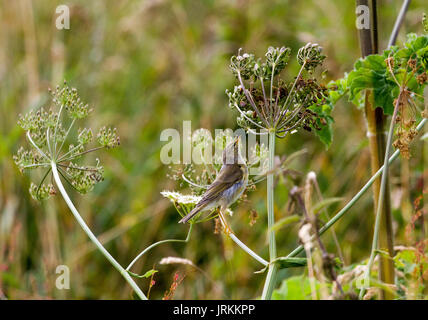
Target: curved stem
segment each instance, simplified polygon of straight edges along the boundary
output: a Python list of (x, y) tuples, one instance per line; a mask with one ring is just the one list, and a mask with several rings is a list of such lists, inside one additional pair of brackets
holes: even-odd
[(267, 108), (268, 108), (270, 109), (266, 111), (270, 112), (271, 111), (270, 104), (270, 102), (268, 106), (267, 99), (267, 98), (264, 85), (263, 77), (259, 77), (259, 79), (261, 83), (262, 90), (265, 106)]
[(265, 128), (254, 121), (252, 120), (246, 115), (245, 114), (238, 106), (235, 102), (235, 107), (240, 113), (244, 118), (253, 124), (262, 129), (263, 129)]
[(54, 179), (57, 186), (66, 203), (77, 221), (83, 230), (98, 249), (105, 257), (119, 272), (131, 286), (140, 299), (147, 300), (147, 298), (128, 273), (111, 255), (103, 246), (92, 232), (80, 215), (68, 195), (63, 185), (59, 176), (57, 168), (56, 163), (52, 161), (51, 164)]
[(61, 106), (57, 116), (57, 119), (54, 132), (54, 142), (53, 140), (54, 146), (54, 155), (56, 155), (57, 147), (57, 130), (58, 128), (61, 115), (64, 106), (62, 103)]
[(265, 118), (262, 115), (255, 104), (255, 103), (252, 98), (251, 94), (245, 87), (240, 73), (239, 72), (237, 73), (238, 79), (246, 97), (248, 101), (255, 111), (260, 119), (264, 122), (266, 126), (269, 126), (269, 124)]
[(272, 104), (273, 88), (274, 77), (275, 71), (275, 62), (272, 66), (272, 71), (270, 83), (270, 90), (269, 103), (269, 107), (271, 113), (273, 109)]
[[(265, 135), (269, 133), (266, 131), (265, 133), (264, 131), (258, 132), (254, 131), (250, 128), (247, 128), (247, 131), (252, 134), (257, 135)], [(266, 130), (266, 129), (263, 128), (263, 130)]]
[(230, 232), (229, 236), (234, 242), (252, 257), (259, 262), (265, 266), (267, 266), (269, 263), (258, 255), (244, 244), (244, 243), (235, 236), (235, 234), (231, 233)]
[[(73, 160), (74, 158), (88, 153), (93, 152), (100, 149), (105, 148), (105, 146), (100, 146), (98, 147), (97, 147), (90, 149), (84, 151), (76, 154), (68, 158), (65, 158), (66, 155), (65, 155), (59, 159), (58, 158), (58, 162), (62, 162), (69, 161)], [(80, 145), (78, 145), (71, 150), (70, 151), (67, 155), (78, 147)]]
[(43, 167), (50, 166), (50, 164), (48, 163), (35, 163), (37, 164), (32, 164), (21, 167), (24, 169), (39, 167)]
[(183, 180), (187, 182), (189, 184), (195, 187), (197, 187), (202, 189), (206, 189), (209, 187), (206, 185), (200, 185), (191, 181), (191, 180), (186, 177), (184, 173), (182, 175)]
[(75, 119), (73, 119), (68, 129), (60, 146), (56, 152), (55, 157), (58, 158), (58, 157), (61, 152), (64, 145), (65, 141), (67, 138), (74, 123), (75, 123)]
[(52, 156), (53, 155), (50, 143), (50, 135), (49, 133), (50, 129), (48, 126), (46, 133), (46, 139), (49, 152), (49, 154)]
[(153, 248), (161, 244), (171, 242), (182, 242), (186, 243), (189, 241), (191, 234), (193, 226), (191, 223), (189, 229), (186, 239), (182, 240), (183, 239), (168, 239), (159, 241), (155, 243), (154, 243), (145, 249), (139, 254), (135, 257), (133, 261), (130, 263), (126, 269), (126, 271), (129, 271), (132, 266), (147, 252)]
[[(269, 131), (269, 172), (271, 172), (267, 177), (267, 202), (268, 228), (269, 250), (269, 257), (271, 263), (277, 256), (275, 234), (273, 227), (275, 222), (274, 215), (274, 176), (273, 172), (274, 168), (275, 144), (275, 139), (276, 135), (274, 130)], [(277, 265), (275, 264), (270, 264), (269, 267), (263, 290), (262, 297), (263, 300), (270, 300), (276, 281)]]
[(294, 82), (281, 109), (285, 109), (282, 112), (281, 116), (280, 116), (275, 124), (275, 128), (280, 123), (285, 115), (289, 108), (289, 106), (287, 106), (289, 101), (289, 99), (293, 91), (293, 100), (294, 99), (296, 91), (295, 93), (294, 89), (297, 82), (301, 75), (306, 64), (306, 60), (302, 65), (296, 78)]
[(51, 161), (51, 159), (37, 146), (31, 137), (30, 133), (31, 132), (27, 131), (27, 138), (28, 138), (30, 142), (33, 146), (39, 153), (40, 155), (46, 159), (46, 160)]

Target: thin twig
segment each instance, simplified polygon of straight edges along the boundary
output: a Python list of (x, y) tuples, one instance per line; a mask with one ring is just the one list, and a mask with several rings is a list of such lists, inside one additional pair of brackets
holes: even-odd
[(39, 154), (49, 161), (51, 161), (51, 159), (37, 146), (31, 137), (30, 133), (31, 132), (27, 131), (27, 136), (30, 142), (36, 149), (39, 153)]
[[(101, 146), (97, 147), (87, 150), (84, 151), (74, 155), (72, 157), (64, 159), (65, 156), (60, 158), (60, 159), (57, 161), (61, 163), (62, 162), (69, 161), (76, 157), (92, 152), (93, 152), (100, 149), (105, 148), (105, 146)], [(76, 149), (77, 146), (71, 150)]]

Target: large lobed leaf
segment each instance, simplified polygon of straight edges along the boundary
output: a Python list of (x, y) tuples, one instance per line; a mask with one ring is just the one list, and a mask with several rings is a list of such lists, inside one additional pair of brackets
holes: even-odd
[[(418, 73), (426, 72), (428, 63), (428, 35), (418, 36), (415, 34), (409, 34), (407, 40), (402, 48), (394, 46), (386, 50), (381, 54), (370, 55), (363, 59), (360, 59), (355, 63), (354, 68), (345, 79), (349, 92), (349, 100), (358, 106), (361, 106), (361, 99), (363, 90), (372, 89), (374, 96), (374, 108), (381, 107), (385, 114), (393, 115), (393, 101), (398, 96), (399, 90), (397, 83), (394, 81), (394, 77), (400, 82), (408, 67), (407, 62), (411, 59), (415, 59), (418, 66), (420, 66)], [(417, 83), (417, 81), (412, 80), (408, 82), (408, 89), (416, 93), (422, 93), (423, 85)], [(388, 57), (392, 57), (394, 61), (393, 68), (394, 75), (391, 73), (386, 62)]]

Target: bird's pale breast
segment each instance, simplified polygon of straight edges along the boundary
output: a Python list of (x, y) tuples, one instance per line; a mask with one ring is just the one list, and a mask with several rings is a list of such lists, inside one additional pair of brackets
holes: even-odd
[(247, 185), (248, 181), (248, 175), (244, 174), (243, 178), (238, 182), (233, 185), (229, 188), (224, 191), (223, 191), (221, 199), (222, 205), (223, 205), (227, 207), (233, 203), (241, 196)]

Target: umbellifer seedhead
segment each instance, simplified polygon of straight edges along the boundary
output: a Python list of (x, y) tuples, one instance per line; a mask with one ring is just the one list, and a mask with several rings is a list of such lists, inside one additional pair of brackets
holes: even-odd
[(93, 133), (91, 128), (78, 128), (74, 140), (70, 138), (75, 123), (89, 116), (92, 110), (88, 105), (81, 101), (76, 89), (71, 87), (64, 81), (63, 85), (49, 91), (52, 97), (52, 105), (48, 111), (43, 108), (35, 111), (31, 111), (24, 115), (20, 115), (18, 123), (26, 132), (26, 136), (30, 144), (30, 149), (20, 147), (13, 159), (21, 172), (34, 169), (43, 169), (44, 173), (41, 179), (37, 184), (32, 182), (29, 190), (32, 197), (37, 200), (44, 200), (56, 194), (53, 184), (45, 184), (54, 164), (62, 177), (74, 189), (80, 193), (84, 194), (92, 190), (95, 184), (103, 180), (103, 169), (97, 157), (95, 165), (82, 165), (78, 163), (84, 155), (102, 148), (110, 149), (119, 146), (120, 142), (116, 128), (101, 127), (96, 137), (100, 146), (87, 148), (93, 139)]

